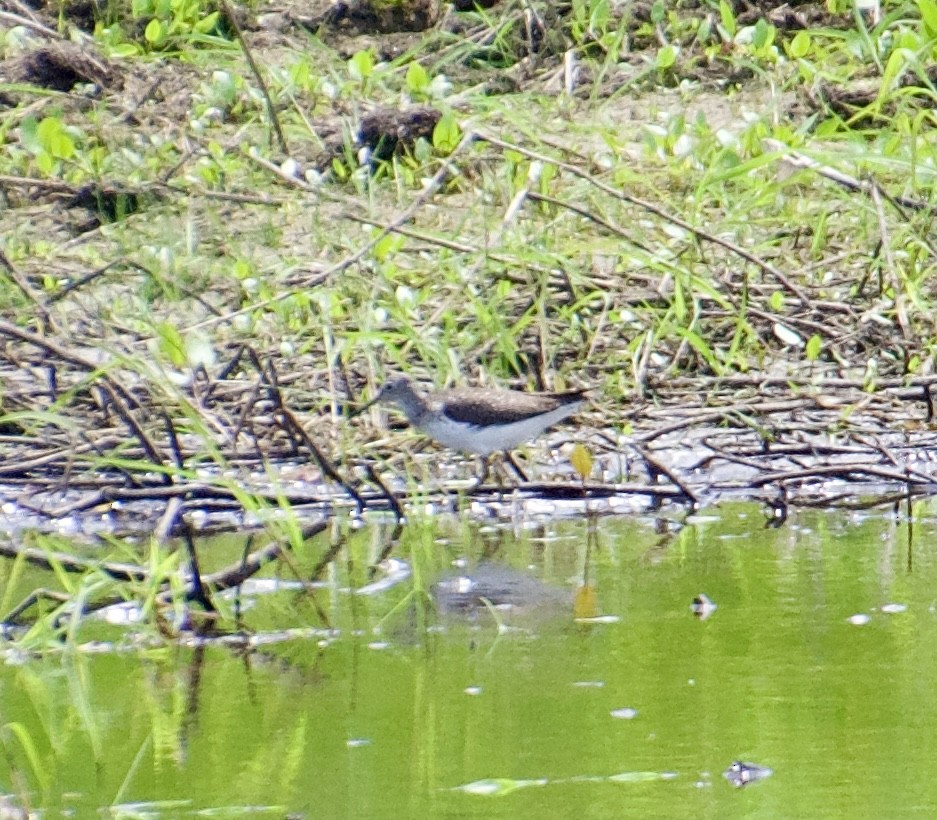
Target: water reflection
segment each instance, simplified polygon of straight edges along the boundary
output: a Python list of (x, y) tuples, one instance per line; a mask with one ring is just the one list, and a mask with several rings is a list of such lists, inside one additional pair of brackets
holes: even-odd
[(433, 587), (434, 597), (441, 613), (445, 614), (476, 615), (479, 609), (491, 607), (505, 614), (529, 613), (534, 610), (544, 608), (557, 612), (564, 610), (571, 613), (572, 595), (568, 590), (550, 586), (528, 572), (486, 560), (474, 567), (471, 573), (454, 575), (438, 581)]
[[(898, 816), (937, 813), (937, 791), (911, 767), (895, 769), (894, 754), (926, 761), (937, 726), (926, 705), (937, 673), (936, 556), (920, 548), (909, 564), (904, 529), (884, 516), (793, 515), (781, 529), (767, 529), (757, 506), (724, 507), (679, 524), (632, 518), (480, 526), (453, 519), (413, 521), (399, 533), (381, 525), (325, 533), (298, 546), (290, 563), (273, 565), (238, 591), (215, 597), (223, 625), (240, 630), (213, 640), (144, 643), (133, 625), (88, 621), (74, 650), (56, 649), (0, 668), (0, 794), (16, 805), (87, 816), (116, 807), (160, 807), (167, 815), (255, 806), (314, 816), (468, 816), (516, 818), (554, 816), (642, 816)], [(231, 540), (199, 545), (207, 571), (243, 553), (244, 543)], [(935, 526), (925, 518), (916, 525), (917, 544), (930, 542)], [(699, 610), (717, 601), (719, 615), (702, 620)], [(857, 612), (869, 616), (860, 629), (848, 622)]]

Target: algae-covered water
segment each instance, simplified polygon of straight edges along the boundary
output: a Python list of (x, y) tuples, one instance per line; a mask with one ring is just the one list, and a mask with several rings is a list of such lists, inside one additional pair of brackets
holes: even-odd
[[(440, 518), (410, 521), (395, 544), (380, 525), (309, 543), (296, 568), (312, 565), (330, 548), (335, 556), (311, 594), (280, 566), (267, 574), (281, 583), (255, 584), (221, 601), (231, 628), (238, 609), (246, 639), (202, 645), (135, 645), (124, 626), (91, 623), (77, 646), (29, 658), (6, 646), (0, 671), (0, 787), (12, 804), (57, 817), (62, 809), (79, 816), (250, 816), (338, 818), (465, 817), (905, 817), (937, 814), (937, 787), (928, 772), (937, 733), (932, 693), (937, 682), (937, 569), (933, 522), (923, 517), (911, 528), (887, 514), (799, 513), (780, 529), (769, 529), (758, 506), (717, 508), (683, 522), (647, 517), (481, 525)], [(765, 768), (739, 789), (722, 775), (736, 760)], [(233, 539), (201, 543), (202, 552), (234, 553), (240, 546)], [(700, 619), (690, 605), (702, 593), (717, 606)], [(389, 545), (391, 561), (375, 574), (367, 568)]]

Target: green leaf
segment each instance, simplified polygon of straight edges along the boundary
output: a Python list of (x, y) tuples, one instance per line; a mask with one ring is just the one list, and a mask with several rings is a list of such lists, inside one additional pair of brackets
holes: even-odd
[(348, 61), (349, 74), (354, 79), (365, 80), (373, 74), (374, 62), (370, 51), (363, 50), (355, 53)]
[(109, 52), (111, 56), (122, 58), (134, 57), (142, 54), (143, 50), (137, 44), (128, 42), (115, 45)]
[(720, 15), (722, 26), (731, 37), (734, 37), (737, 31), (737, 25), (735, 17), (731, 7), (725, 0), (720, 0)]
[(434, 148), (439, 152), (443, 154), (448, 154), (455, 150), (461, 139), (461, 130), (455, 118), (451, 112), (447, 112), (440, 119), (434, 128), (432, 140)]
[(609, 22), (611, 18), (611, 10), (607, 0), (597, 0), (593, 6), (590, 18), (590, 28), (594, 31), (601, 33), (607, 32)]
[(805, 30), (800, 30), (794, 37), (790, 44), (788, 49), (790, 56), (796, 59), (803, 58), (810, 50), (812, 44), (810, 34)]
[(933, 38), (937, 37), (937, 2), (934, 0), (918, 0), (918, 7), (924, 26), (925, 32), (929, 38)]
[(671, 67), (676, 63), (677, 51), (675, 47), (671, 45), (667, 45), (657, 53), (656, 62), (656, 69), (667, 69)]
[(785, 302), (783, 291), (774, 291), (771, 295), (769, 303), (772, 311), (779, 312), (783, 309)]
[(146, 41), (152, 45), (160, 45), (165, 39), (167, 31), (167, 27), (165, 23), (157, 18), (153, 18), (147, 25), (144, 32), (144, 37)]
[(373, 252), (376, 259), (380, 261), (384, 261), (397, 252), (403, 245), (403, 237), (392, 234), (388, 234), (379, 241), (374, 247)]
[(44, 151), (41, 151), (36, 157), (36, 165), (42, 172), (48, 175), (51, 175), (54, 169), (55, 165), (54, 161), (50, 154)]
[(429, 77), (425, 68), (419, 63), (414, 61), (409, 65), (406, 76), (406, 83), (408, 90), (412, 93), (424, 93), (429, 85)]
[(755, 48), (760, 50), (772, 44), (775, 38), (776, 32), (775, 27), (768, 23), (764, 18), (760, 18), (755, 25), (752, 43)]
[(26, 150), (33, 154), (38, 154), (44, 149), (38, 137), (38, 123), (35, 117), (30, 115), (24, 118), (20, 125), (20, 143)]
[(822, 339), (818, 334), (814, 334), (807, 342), (805, 352), (806, 358), (810, 361), (816, 361), (818, 358), (822, 349)]
[(879, 87), (880, 89), (878, 101), (879, 104), (891, 91), (909, 61), (914, 61), (917, 59), (914, 54), (905, 49), (897, 48), (890, 56), (886, 64)]
[(160, 350), (170, 361), (174, 366), (183, 367), (187, 361), (187, 355), (186, 346), (183, 338), (176, 327), (168, 322), (162, 322), (157, 325), (158, 346)]
[(708, 364), (714, 374), (721, 375), (725, 369), (713, 351), (702, 337), (698, 334), (690, 330), (685, 330), (678, 328), (674, 330), (687, 341), (690, 345)]
[(195, 23), (193, 29), (198, 32), (206, 34), (216, 30), (219, 16), (219, 12), (215, 11), (207, 15)]
[(56, 117), (47, 117), (38, 124), (36, 131), (36, 135), (43, 149), (55, 158), (68, 159), (75, 155), (75, 144), (61, 120)]

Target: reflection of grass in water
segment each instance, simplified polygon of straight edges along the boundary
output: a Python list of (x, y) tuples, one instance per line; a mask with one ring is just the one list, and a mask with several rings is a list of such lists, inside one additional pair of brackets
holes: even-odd
[(429, 627), (435, 620), (435, 606), (431, 590), (432, 579), (439, 573), (439, 553), (433, 541), (433, 528), (418, 522), (414, 525), (405, 525), (400, 535), (400, 541), (394, 552), (400, 558), (409, 561), (411, 570), (410, 588), (406, 595), (375, 621), (377, 630), (382, 632), (404, 624), (415, 629), (418, 636), (425, 636)]
[[(28, 784), (29, 776), (33, 778), (43, 791), (48, 791), (52, 782), (52, 776), (44, 757), (40, 753), (29, 731), (22, 722), (10, 722), (0, 726), (0, 745), (9, 768), (11, 780), (10, 784), (19, 794), (21, 808), (30, 805)], [(25, 773), (17, 760), (16, 747), (23, 753), (29, 770)], [(0, 794), (0, 809), (4, 808), (4, 795)]]

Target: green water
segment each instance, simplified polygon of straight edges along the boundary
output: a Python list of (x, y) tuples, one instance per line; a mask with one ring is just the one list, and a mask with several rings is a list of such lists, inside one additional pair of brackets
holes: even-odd
[[(913, 534), (886, 515), (800, 514), (778, 531), (766, 529), (758, 507), (727, 507), (710, 512), (668, 536), (653, 518), (558, 522), (519, 531), (434, 520), (411, 522), (392, 552), (414, 570), (409, 580), (368, 596), (350, 596), (342, 587), (367, 584), (366, 566), (385, 545), (385, 529), (350, 533), (317, 596), (335, 633), (268, 644), (247, 655), (222, 646), (61, 652), (0, 668), (0, 790), (30, 797), (31, 808), (91, 817), (103, 810), (174, 818), (213, 808), (212, 816), (282, 816), (291, 812), (315, 818), (502, 817), (931, 817), (937, 815), (937, 787), (928, 771), (937, 743), (937, 717), (932, 702), (937, 680), (937, 569), (934, 522), (917, 520)], [(544, 600), (500, 631), (491, 612), (439, 618), (416, 604), (438, 575), (465, 560), (467, 572), (482, 559), (545, 582)], [(242, 617), (254, 631), (321, 624), (305, 595), (292, 590), (255, 603)], [(721, 774), (737, 758), (772, 768), (772, 776), (737, 790)], [(719, 606), (707, 621), (694, 618), (689, 603), (702, 591)], [(296, 560), (313, 566), (334, 540), (334, 533)], [(40, 764), (29, 761), (10, 723), (27, 734)], [(573, 598), (579, 615), (599, 616), (599, 623), (575, 621)], [(871, 616), (864, 626), (849, 622), (857, 613)], [(885, 604), (902, 604), (904, 612), (882, 612)]]

